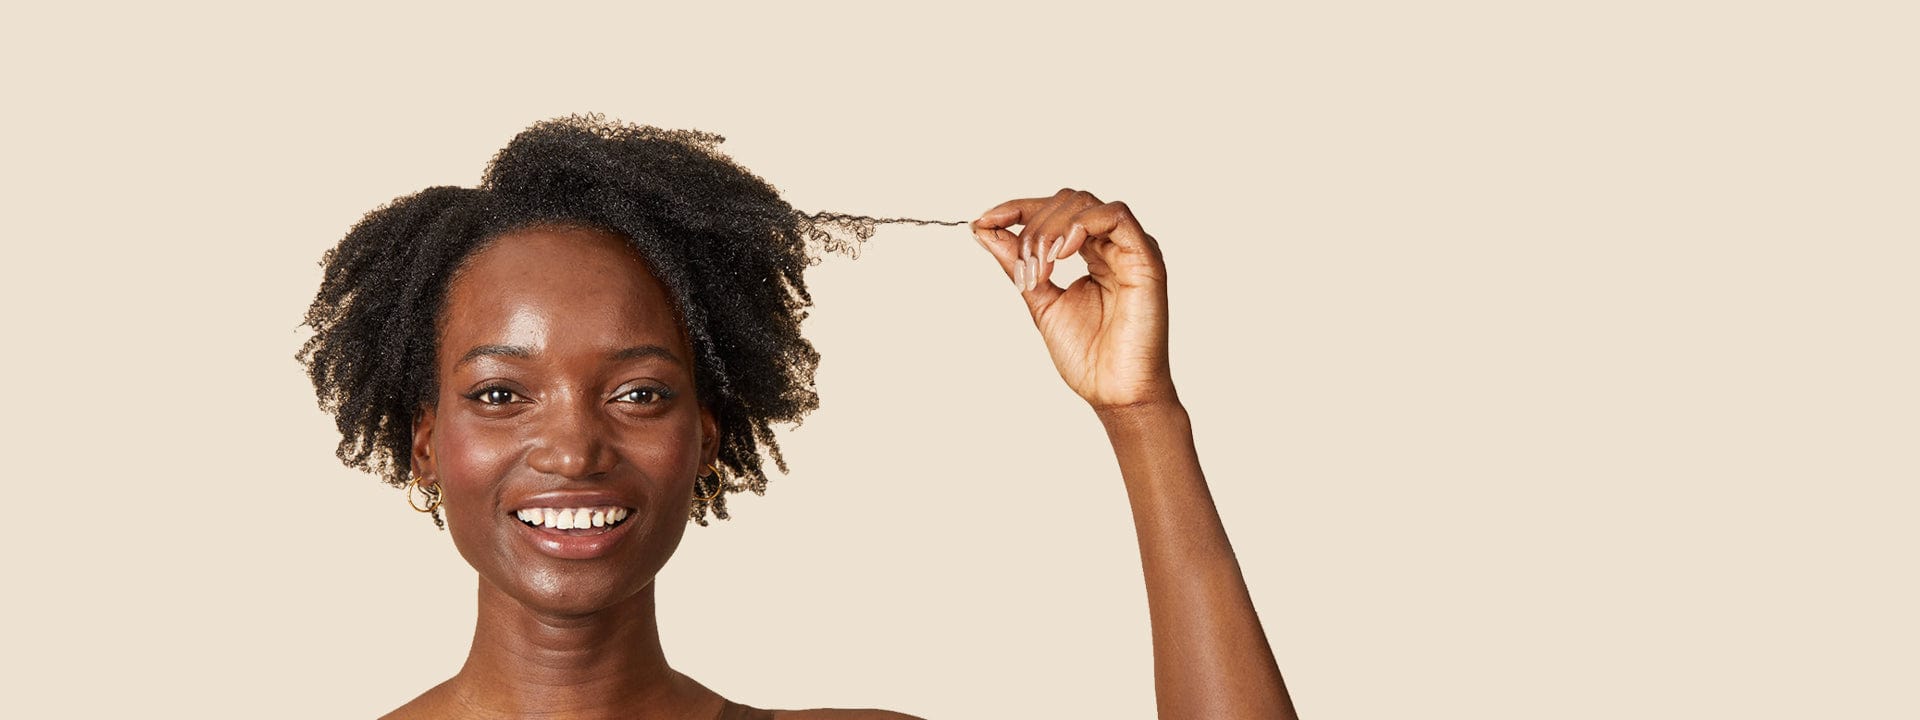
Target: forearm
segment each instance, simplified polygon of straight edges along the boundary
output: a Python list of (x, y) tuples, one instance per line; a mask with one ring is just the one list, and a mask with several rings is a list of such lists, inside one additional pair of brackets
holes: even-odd
[(1098, 413), (1114, 446), (1132, 509), (1146, 582), (1153, 646), (1158, 715), (1162, 718), (1292, 718), (1296, 716), (1237, 562), (1203, 476), (1193, 442), (1190, 419), (1183, 407), (1175, 403), (1103, 410)]

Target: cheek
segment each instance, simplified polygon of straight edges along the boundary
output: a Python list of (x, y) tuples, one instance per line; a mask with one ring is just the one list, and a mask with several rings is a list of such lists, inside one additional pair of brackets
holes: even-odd
[(507, 527), (495, 513), (503, 510), (499, 505), (501, 485), (521, 462), (521, 442), (510, 426), (456, 414), (442, 414), (440, 423), (435, 429), (432, 444), (438, 459), (437, 467), (443, 488), (447, 528), (457, 552), (481, 575), (499, 581), (511, 566), (508, 538), (501, 530)]
[(701, 435), (697, 419), (690, 421), (686, 418), (675, 417), (670, 421), (648, 423), (620, 429), (611, 439), (622, 458), (642, 469), (652, 481), (671, 484), (683, 475), (690, 479), (699, 469)]
[(442, 486), (449, 495), (450, 506), (469, 506), (475, 504), (461, 500), (482, 500), (492, 484), (506, 474), (518, 455), (518, 442), (509, 434), (470, 419), (454, 417), (446, 420), (434, 431), (433, 444)]

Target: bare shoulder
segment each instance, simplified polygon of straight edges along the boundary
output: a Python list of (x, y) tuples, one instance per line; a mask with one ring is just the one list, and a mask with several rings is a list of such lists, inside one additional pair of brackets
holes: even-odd
[(782, 710), (773, 712), (773, 717), (777, 720), (923, 720), (915, 716), (886, 710), (868, 709), (811, 709), (809, 710)]

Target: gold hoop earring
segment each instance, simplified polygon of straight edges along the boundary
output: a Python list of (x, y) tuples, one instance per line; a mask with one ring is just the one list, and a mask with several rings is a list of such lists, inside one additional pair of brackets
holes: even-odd
[[(406, 493), (408, 504), (415, 510), (422, 513), (435, 513), (441, 506), (443, 497), (439, 483), (422, 484), (421, 479), (416, 475), (407, 486)], [(415, 502), (414, 491), (417, 487), (425, 498), (425, 508)]]
[[(703, 503), (710, 502), (721, 495), (724, 490), (724, 483), (720, 477), (718, 469), (711, 462), (705, 466), (701, 475), (697, 476), (694, 485), (694, 498)], [(702, 492), (703, 481), (712, 480), (711, 491), (707, 493)]]

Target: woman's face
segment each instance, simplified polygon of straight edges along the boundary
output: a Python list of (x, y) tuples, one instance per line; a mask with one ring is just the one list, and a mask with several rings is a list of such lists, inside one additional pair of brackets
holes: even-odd
[(557, 614), (580, 614), (608, 607), (644, 589), (673, 552), (685, 531), (696, 474), (716, 454), (715, 424), (696, 398), (691, 351), (666, 291), (624, 239), (603, 232), (568, 228), (538, 228), (502, 235), (470, 258), (450, 284), (441, 314), (436, 367), (439, 387), (436, 403), (422, 412), (414, 432), (414, 468), (442, 487), (449, 530), (458, 549), (484, 580), (524, 604)]

